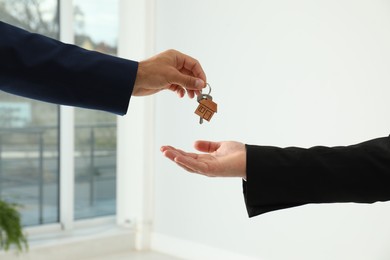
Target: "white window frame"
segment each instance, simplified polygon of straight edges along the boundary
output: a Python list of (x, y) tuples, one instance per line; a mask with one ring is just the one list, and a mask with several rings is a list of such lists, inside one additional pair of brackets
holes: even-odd
[[(74, 185), (75, 187), (74, 153), (74, 107), (60, 106), (60, 159), (59, 194), (60, 198), (59, 203), (59, 210), (60, 214), (59, 221), (63, 230), (69, 230), (73, 229), (74, 219)], [(73, 0), (59, 0), (60, 32), (60, 41), (71, 44), (74, 44), (74, 33), (73, 26), (74, 28), (73, 15)]]
[[(154, 144), (154, 96), (141, 98), (132, 98), (127, 115), (123, 117), (118, 117), (117, 162), (117, 224), (121, 226), (134, 228), (135, 236), (135, 248), (140, 250), (150, 248), (150, 237), (153, 221), (153, 212), (154, 168), (153, 164)], [(154, 54), (154, 34), (155, 0), (120, 0), (118, 56), (135, 60), (142, 60)]]

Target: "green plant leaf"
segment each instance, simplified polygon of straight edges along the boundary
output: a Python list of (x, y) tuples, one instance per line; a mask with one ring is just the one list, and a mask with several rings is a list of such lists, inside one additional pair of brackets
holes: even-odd
[(27, 251), (28, 249), (28, 242), (21, 225), (21, 220), (19, 211), (17, 209), (17, 205), (15, 204), (9, 203), (5, 201), (0, 199), (0, 249), (4, 249), (5, 251), (9, 250), (11, 246), (15, 246), (15, 247), (18, 252)]

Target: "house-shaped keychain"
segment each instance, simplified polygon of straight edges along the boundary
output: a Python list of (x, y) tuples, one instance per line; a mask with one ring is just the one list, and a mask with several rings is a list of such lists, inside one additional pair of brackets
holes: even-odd
[(195, 114), (208, 121), (210, 121), (213, 115), (213, 114), (217, 112), (217, 104), (214, 102), (209, 98), (204, 98), (200, 100), (199, 101), (199, 105), (195, 112)]

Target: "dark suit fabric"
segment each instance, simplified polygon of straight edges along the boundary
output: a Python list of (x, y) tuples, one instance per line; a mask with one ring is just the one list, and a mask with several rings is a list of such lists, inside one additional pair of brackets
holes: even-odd
[(312, 203), (326, 203), (345, 202), (368, 203), (390, 200), (390, 137), (383, 137), (351, 146), (329, 147), (318, 146), (307, 149), (294, 147), (282, 148), (263, 146), (246, 145), (247, 153), (247, 180), (243, 182), (244, 197), (248, 213), (250, 217), (276, 210)]
[(28, 32), (0, 21), (0, 89), (10, 93), (52, 103), (75, 106), (106, 111), (121, 115), (126, 114), (136, 76), (138, 67), (137, 62), (83, 49), (73, 45), (66, 44), (44, 36)]

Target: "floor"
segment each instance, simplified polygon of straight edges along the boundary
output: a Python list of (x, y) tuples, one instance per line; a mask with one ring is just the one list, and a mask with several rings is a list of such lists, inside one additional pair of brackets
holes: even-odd
[(0, 255), (0, 259), (11, 260), (40, 260), (44, 259), (57, 260), (71, 259), (78, 260), (186, 260), (184, 259), (175, 257), (155, 252), (145, 251), (139, 252), (125, 251), (122, 252), (115, 253), (109, 254), (103, 254), (97, 257), (87, 257), (85, 258), (81, 257), (73, 258), (75, 257), (64, 258), (63, 254), (58, 255), (56, 254), (53, 255), (52, 253), (50, 257), (43, 257), (39, 255), (19, 255), (12, 253), (7, 254), (3, 255)]
[(185, 260), (183, 259), (174, 257), (154, 252), (125, 252), (121, 253), (107, 255), (103, 255), (99, 257), (87, 258), (79, 259), (82, 260)]

